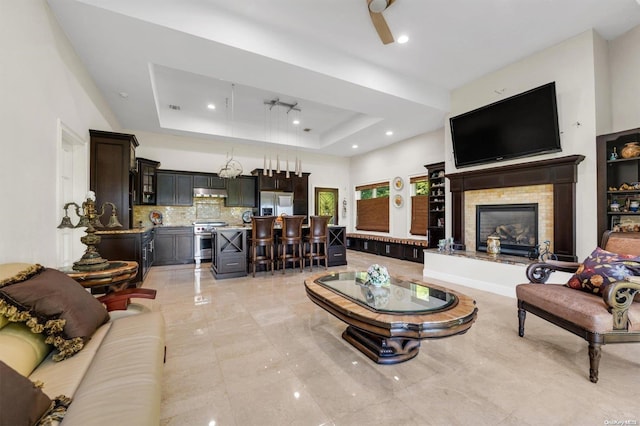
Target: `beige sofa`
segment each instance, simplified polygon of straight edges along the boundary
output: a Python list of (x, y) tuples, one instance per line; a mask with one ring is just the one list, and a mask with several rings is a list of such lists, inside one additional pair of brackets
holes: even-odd
[[(149, 303), (128, 303), (132, 297), (155, 298), (155, 290), (143, 289), (129, 289), (106, 297), (101, 300), (110, 311), (108, 321), (97, 328), (90, 337), (86, 339), (80, 350), (62, 361), (55, 361), (56, 349), (52, 350), (28, 376), (31, 381), (41, 386), (41, 391), (52, 400), (61, 395), (72, 399), (62, 420), (62, 425), (158, 425), (160, 421), (160, 406), (162, 377), (165, 349), (163, 315)], [(17, 343), (11, 347), (12, 335), (0, 341), (0, 345), (4, 345), (4, 351), (0, 350), (0, 362), (5, 352), (6, 364), (11, 365), (11, 357), (18, 357), (14, 369), (21, 370), (20, 362), (32, 356), (31, 351), (37, 352), (41, 342), (27, 344)], [(0, 303), (6, 302), (11, 285), (3, 287), (0, 274)], [(9, 312), (5, 304), (4, 312), (0, 306), (0, 316), (6, 325)], [(0, 424), (9, 421), (0, 414)], [(35, 333), (26, 333), (29, 339)], [(0, 392), (6, 394), (7, 389), (1, 389)], [(123, 310), (110, 310), (115, 308), (126, 308)], [(7, 396), (0, 394), (0, 399)]]

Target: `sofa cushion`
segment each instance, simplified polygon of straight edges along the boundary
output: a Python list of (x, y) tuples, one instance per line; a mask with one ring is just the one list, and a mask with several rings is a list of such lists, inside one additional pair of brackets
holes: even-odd
[[(579, 291), (561, 284), (521, 284), (516, 286), (516, 294), (518, 299), (577, 325), (589, 331), (596, 333), (613, 332), (613, 319), (612, 314), (608, 312), (607, 306), (601, 296)], [(629, 325), (629, 331), (640, 331), (640, 303), (632, 303), (628, 311)]]
[(622, 280), (627, 276), (632, 275), (640, 275), (640, 258), (632, 255), (619, 254), (604, 250), (598, 247), (585, 259), (576, 272), (569, 280), (566, 285), (574, 289), (580, 290), (599, 295), (608, 284)]
[(46, 395), (30, 380), (0, 361), (0, 425), (10, 425), (14, 426), (47, 424), (51, 420), (58, 420), (62, 419), (70, 402), (68, 398), (61, 396), (53, 400)]
[(51, 351), (53, 348), (45, 343), (45, 336), (41, 334), (32, 333), (24, 323), (12, 323), (0, 330), (0, 361), (2, 361), (24, 376), (28, 376), (42, 361)]
[(24, 281), (0, 287), (0, 313), (7, 317), (12, 321), (25, 322), (34, 333), (43, 333), (47, 336), (46, 343), (51, 344), (59, 351), (53, 358), (58, 361), (67, 358), (80, 351), (98, 327), (108, 321), (109, 315), (102, 304), (79, 284), (65, 274), (54, 269), (46, 269)]
[(4, 264), (0, 264), (0, 287), (17, 282), (23, 281), (40, 272), (45, 268), (42, 265), (25, 263), (6, 263)]
[[(111, 328), (102, 342), (74, 397), (74, 401), (69, 408), (65, 418), (65, 423), (82, 425), (95, 424), (96, 417), (100, 419), (100, 424), (113, 425), (157, 426), (160, 422), (162, 377), (164, 354), (164, 320), (161, 312), (150, 312), (137, 315), (126, 316), (110, 322)], [(75, 361), (75, 356), (63, 363)], [(77, 356), (84, 355), (84, 351)]]

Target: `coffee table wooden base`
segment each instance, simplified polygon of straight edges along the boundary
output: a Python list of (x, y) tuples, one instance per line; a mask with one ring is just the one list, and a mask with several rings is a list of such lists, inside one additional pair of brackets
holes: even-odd
[(343, 338), (375, 362), (381, 364), (394, 364), (403, 362), (412, 359), (419, 353), (420, 345), (420, 340), (397, 337), (384, 337), (369, 333), (349, 325), (342, 335)]

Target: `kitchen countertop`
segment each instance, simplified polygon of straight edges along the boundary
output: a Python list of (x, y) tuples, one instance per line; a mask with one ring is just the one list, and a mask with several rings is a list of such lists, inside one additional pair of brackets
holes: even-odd
[(135, 234), (148, 232), (154, 228), (153, 226), (149, 226), (140, 228), (122, 229), (102, 229), (96, 230), (96, 235), (103, 235), (126, 234)]

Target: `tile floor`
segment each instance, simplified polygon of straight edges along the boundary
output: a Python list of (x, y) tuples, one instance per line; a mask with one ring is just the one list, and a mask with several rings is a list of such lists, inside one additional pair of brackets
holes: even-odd
[[(640, 344), (604, 345), (598, 385), (588, 381), (587, 342), (528, 314), (525, 339), (517, 336), (517, 312), (514, 299), (455, 285), (445, 284), (476, 299), (479, 310), (478, 319), (467, 334), (438, 340), (423, 341), (419, 356), (405, 363), (388, 366), (375, 364), (340, 337), (346, 325), (312, 303), (306, 296), (302, 280), (311, 273), (288, 270), (285, 275), (261, 273), (255, 277), (215, 281), (205, 263), (199, 272), (191, 265), (152, 268), (144, 286), (159, 289), (155, 306), (163, 311), (167, 326), (167, 351), (162, 402), (162, 425), (201, 426), (239, 425), (533, 425), (548, 424), (581, 425), (640, 424)], [(421, 264), (348, 251), (348, 267), (329, 268), (362, 270), (372, 263), (383, 263), (393, 275), (421, 278)]]

